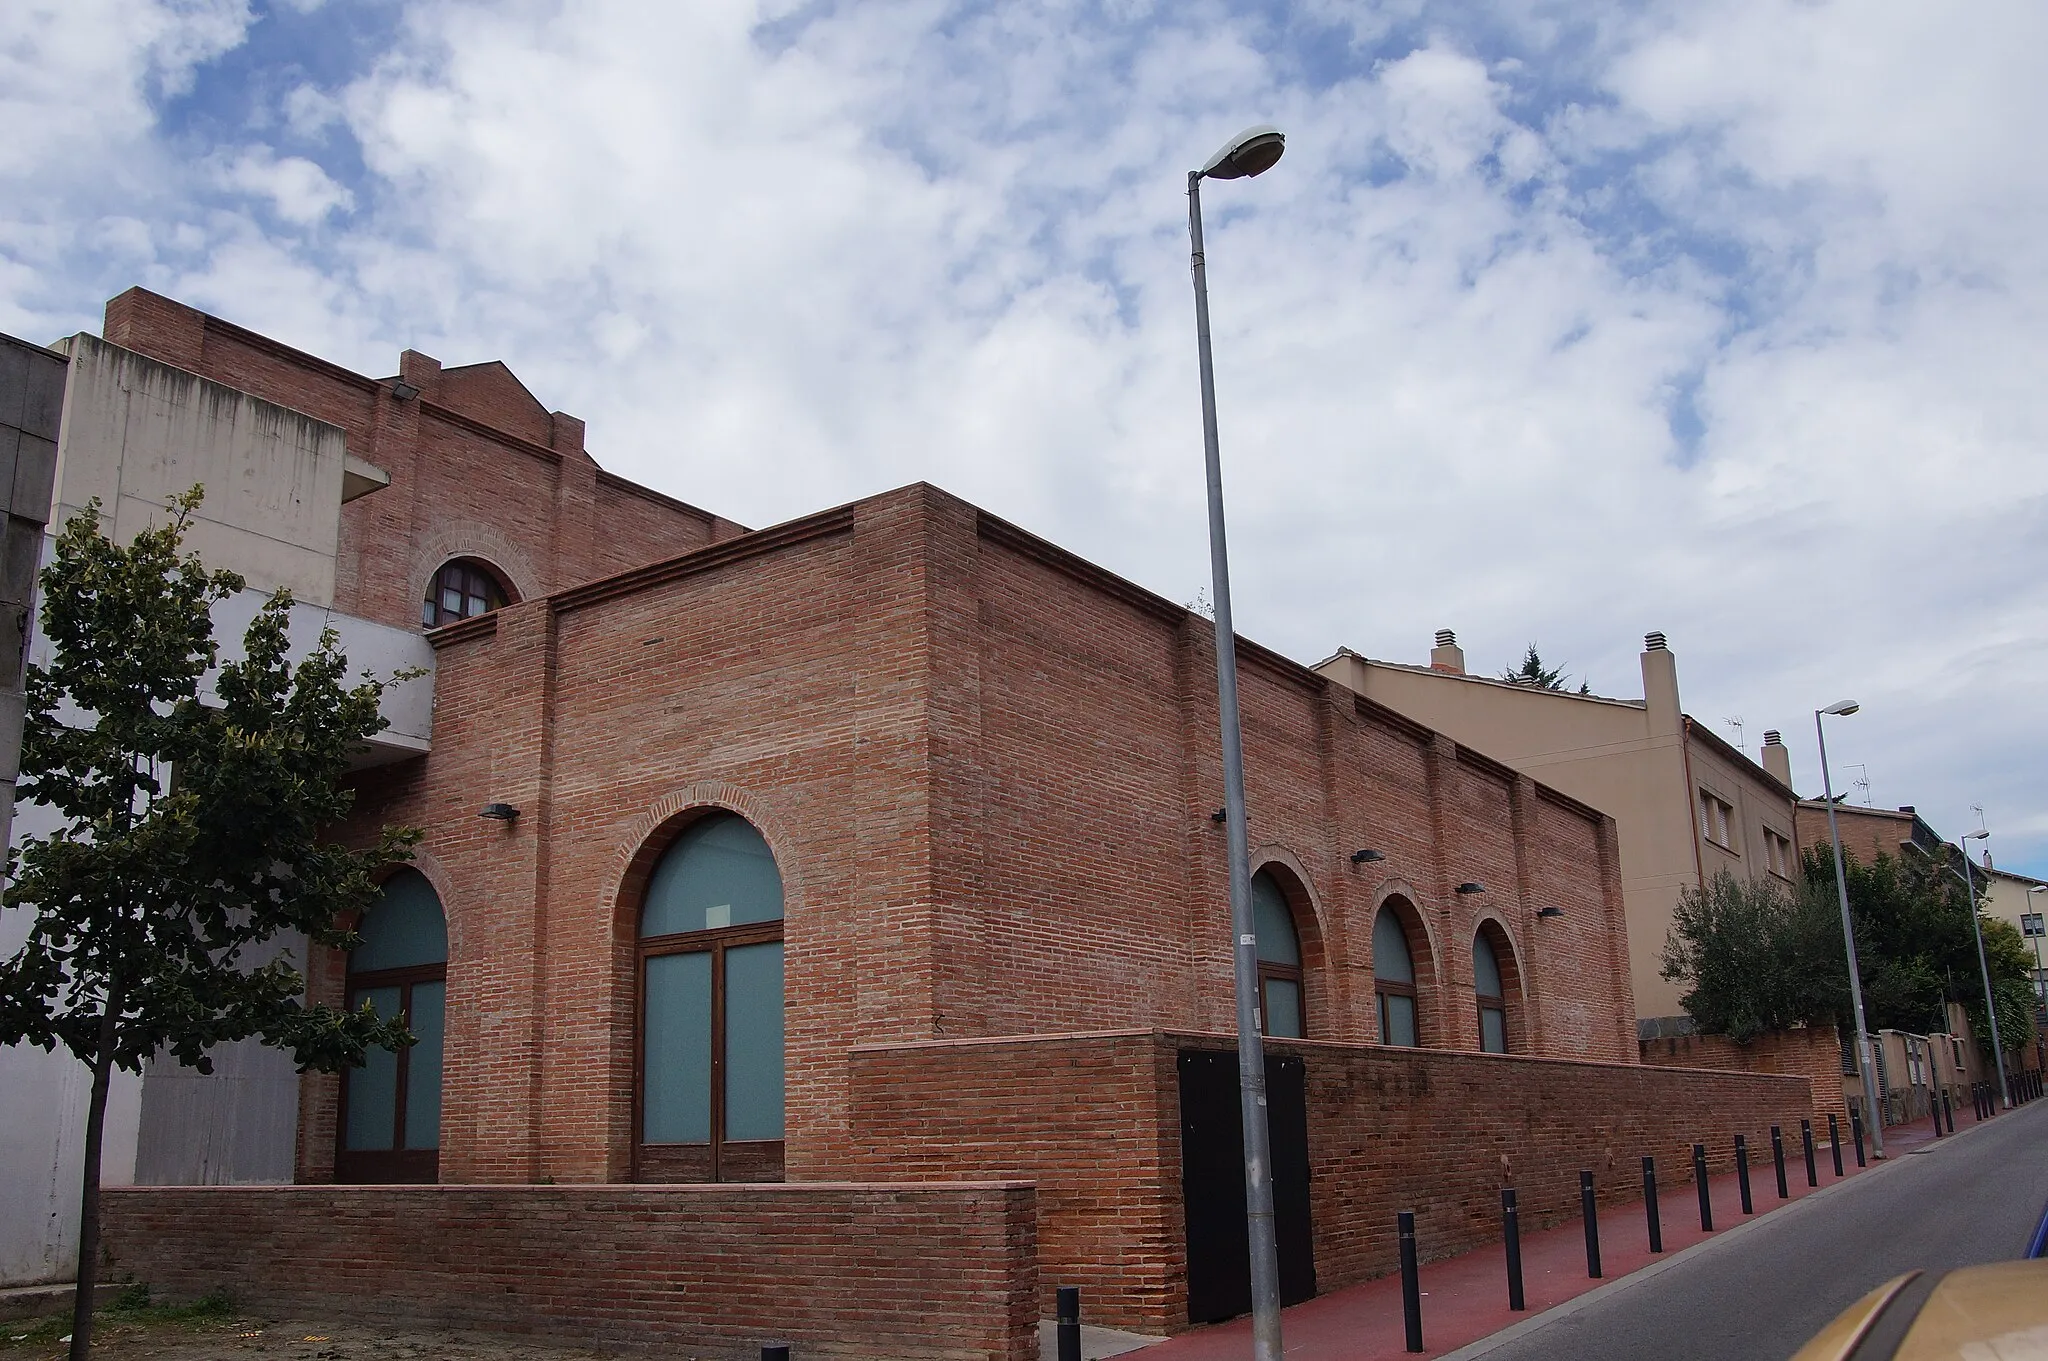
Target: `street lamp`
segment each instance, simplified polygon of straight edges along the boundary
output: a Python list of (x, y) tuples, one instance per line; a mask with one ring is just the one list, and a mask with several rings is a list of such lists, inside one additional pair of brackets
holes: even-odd
[(1995, 1011), (1995, 1005), (1978, 916), (1976, 896), (1967, 841), (1989, 839), (1989, 830), (1978, 830), (1959, 838), (1964, 866), (1963, 876), (1968, 894), (1970, 916), (1984, 984), (1989, 1025), (1994, 1049), (1994, 1060), (1998, 1071), (2003, 1109), (2012, 1109), (2011, 1094), (2003, 1062), (2002, 1047)]
[(1844, 859), (1825, 745), (1823, 716), (1850, 716), (1859, 710), (1857, 701), (1844, 700), (1816, 711), (1816, 728), (1832, 844), (1838, 896), (1852, 998), (1859, 1067), (1872, 1142), (1874, 1158), (1884, 1159), (1882, 1097), (1878, 1091), (1860, 984), (1860, 974), (1846, 883)]
[(1240, 133), (1188, 177), (1191, 266), (1195, 299), (1213, 584), (1214, 620), (1232, 931), (1255, 1361), (1282, 1361), (1278, 1271), (1263, 1051), (1257, 1000), (1257, 946), (1251, 896), (1241, 737), (1200, 202), (1200, 181), (1255, 177), (1273, 166), (1284, 152), (1284, 133), (1261, 124)]

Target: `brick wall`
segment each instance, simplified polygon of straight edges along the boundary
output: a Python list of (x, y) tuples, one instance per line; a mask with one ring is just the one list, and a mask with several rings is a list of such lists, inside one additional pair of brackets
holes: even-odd
[[(1383, 1047), (1268, 1041), (1268, 1053), (1300, 1054), (1306, 1066), (1315, 1257), (1319, 1287), (1326, 1291), (1396, 1269), (1395, 1214), (1412, 1208), (1424, 1258), (1444, 1257), (1496, 1240), (1503, 1175), (1517, 1188), (1524, 1225), (1539, 1227), (1577, 1214), (1579, 1170), (1594, 1170), (1606, 1201), (1639, 1195), (1641, 1156), (1655, 1156), (1666, 1188), (1689, 1181), (1691, 1144), (1705, 1142), (1715, 1171), (1731, 1168), (1736, 1132), (1766, 1151), (1771, 1123), (1792, 1127), (1811, 1106), (1809, 1084), (1796, 1078)], [(855, 1161), (863, 1178), (1014, 1177), (1038, 1184), (1041, 1310), (1058, 1284), (1080, 1284), (1091, 1320), (1146, 1331), (1177, 1331), (1187, 1326), (1176, 1055), (1183, 1048), (1230, 1049), (1223, 1036), (1130, 1032), (861, 1047), (853, 1050)]]
[[(449, 1020), (441, 1175), (448, 1180), (630, 1180), (636, 992), (633, 939), (643, 879), (679, 820), (709, 805), (736, 809), (764, 831), (786, 883), (788, 1172), (793, 1179), (845, 1175), (849, 1097), (845, 1052), (852, 1044), (1155, 1026), (1220, 1029), (1231, 1025), (1229, 927), (1209, 625), (927, 486), (903, 489), (441, 631), (433, 755), (361, 776), (358, 833), (386, 821), (418, 824), (450, 924)], [(1377, 1038), (1370, 923), (1382, 902), (1400, 901), (1415, 924), (1427, 1044), (1477, 1048), (1470, 941), (1484, 919), (1512, 944), (1511, 1046), (1632, 1062), (1635, 1052), (1611, 822), (1247, 643), (1243, 687), (1254, 854), (1290, 884), (1305, 948), (1310, 1035), (1358, 1042)], [(309, 1079), (310, 1146), (332, 1137), (332, 1104)], [(476, 818), (486, 800), (522, 809), (510, 826)], [(1359, 846), (1383, 849), (1384, 863), (1353, 865)]]
[(1765, 1033), (1743, 1046), (1725, 1036), (1697, 1034), (1640, 1041), (1642, 1063), (1681, 1068), (1726, 1070), (1805, 1077), (1811, 1083), (1813, 1097), (1811, 1117), (1819, 1137), (1825, 1137), (1827, 1116), (1831, 1112), (1846, 1122), (1847, 1112), (1840, 1042), (1832, 1027), (1819, 1026)]
[(242, 1187), (108, 1188), (104, 1193), (105, 1279), (146, 1281), (160, 1296), (184, 1299), (223, 1289), (243, 1306), (553, 1336), (674, 1356), (701, 1348), (727, 1356), (751, 1356), (764, 1341), (789, 1341), (801, 1357), (1022, 1361), (1036, 1357), (1033, 1191), (1026, 1185), (986, 1183), (948, 1186), (546, 1187)]

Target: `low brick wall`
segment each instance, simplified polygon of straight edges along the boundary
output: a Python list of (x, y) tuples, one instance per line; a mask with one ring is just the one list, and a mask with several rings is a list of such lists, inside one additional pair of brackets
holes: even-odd
[[(1754, 1164), (1768, 1168), (1770, 1124), (1791, 1127), (1811, 1108), (1810, 1085), (1799, 1078), (1429, 1050), (1272, 1040), (1268, 1051), (1302, 1056), (1306, 1069), (1313, 1227), (1318, 1285), (1324, 1292), (1396, 1269), (1395, 1213), (1414, 1209), (1424, 1257), (1448, 1256), (1496, 1240), (1503, 1175), (1516, 1186), (1524, 1224), (1533, 1227), (1577, 1214), (1579, 1170), (1595, 1170), (1605, 1202), (1639, 1195), (1641, 1156), (1655, 1156), (1665, 1187), (1689, 1183), (1691, 1144), (1705, 1142), (1717, 1171), (1732, 1167), (1734, 1133), (1750, 1138)], [(1038, 1184), (1040, 1309), (1049, 1314), (1054, 1286), (1080, 1285), (1088, 1320), (1149, 1333), (1187, 1328), (1177, 1058), (1180, 1049), (1231, 1049), (1227, 1036), (1133, 1032), (861, 1047), (851, 1053), (853, 1132), (863, 1178), (1005, 1177)]]
[(323, 1311), (354, 1318), (546, 1335), (666, 1353), (752, 1358), (764, 1341), (791, 1341), (798, 1356), (931, 1361), (1025, 1361), (1036, 1356), (1035, 1200), (1029, 1185), (988, 1182), (947, 1185), (188, 1187), (109, 1188), (105, 1194), (105, 1241), (111, 1278), (142, 1280), (162, 1295), (184, 1299), (218, 1289), (255, 1308)]
[(1639, 1041), (1640, 1056), (1643, 1064), (1799, 1076), (1811, 1080), (1813, 1096), (1812, 1118), (1819, 1138), (1825, 1136), (1827, 1114), (1832, 1113), (1846, 1123), (1847, 1109), (1839, 1039), (1829, 1026), (1766, 1032), (1747, 1044), (1738, 1044), (1725, 1036), (1696, 1034)]

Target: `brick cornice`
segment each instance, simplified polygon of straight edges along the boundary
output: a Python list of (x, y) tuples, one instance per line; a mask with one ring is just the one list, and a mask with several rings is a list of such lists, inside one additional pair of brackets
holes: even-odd
[(814, 540), (852, 531), (855, 508), (847, 505), (720, 542), (671, 559), (557, 593), (548, 599), (551, 607), (558, 615), (668, 582)]

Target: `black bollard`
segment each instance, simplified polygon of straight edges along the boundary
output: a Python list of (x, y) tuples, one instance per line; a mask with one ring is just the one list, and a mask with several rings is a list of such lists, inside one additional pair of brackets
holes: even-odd
[(1738, 1134), (1735, 1138), (1735, 1153), (1742, 1212), (1745, 1216), (1754, 1214), (1751, 1190), (1748, 1154), (1745, 1136)]
[(1580, 1175), (1581, 1201), (1586, 1247), (1588, 1278), (1598, 1279), (1602, 1277), (1597, 1208), (1593, 1172), (1583, 1170)]
[(1783, 1144), (1780, 1126), (1773, 1124), (1771, 1128), (1771, 1138), (1778, 1196), (1781, 1200), (1788, 1198), (1789, 1192), (1787, 1183)]
[(1421, 1353), (1424, 1349), (1422, 1332), (1418, 1266), (1413, 1212), (1398, 1212), (1397, 1223), (1407, 1352)]
[(1080, 1310), (1080, 1290), (1076, 1287), (1058, 1287), (1056, 1309), (1056, 1333), (1057, 1361), (1082, 1361)]
[(1802, 1119), (1801, 1124), (1802, 1142), (1807, 1183), (1810, 1189), (1818, 1186), (1814, 1144), (1811, 1119)]
[(1650, 1250), (1654, 1255), (1663, 1251), (1654, 1159), (1650, 1156), (1643, 1156), (1642, 1163), (1644, 1202)]
[(1828, 1117), (1829, 1131), (1829, 1140), (1831, 1148), (1834, 1175), (1839, 1179), (1845, 1175), (1843, 1163), (1838, 1120), (1834, 1113), (1830, 1112)]
[(790, 1346), (786, 1344), (764, 1344), (761, 1349), (761, 1361), (790, 1361)]
[(1713, 1232), (1713, 1224), (1709, 1181), (1705, 1145), (1696, 1142), (1693, 1147), (1693, 1165), (1699, 1204), (1701, 1228), (1703, 1232)]
[(1863, 1128), (1859, 1113), (1853, 1108), (1850, 1112), (1850, 1117), (1854, 1149), (1857, 1166), (1862, 1169), (1867, 1166), (1866, 1161)]
[(1524, 1291), (1516, 1193), (1513, 1188), (1503, 1188), (1501, 1193), (1503, 1230), (1510, 1311), (1524, 1311), (1526, 1307)]

